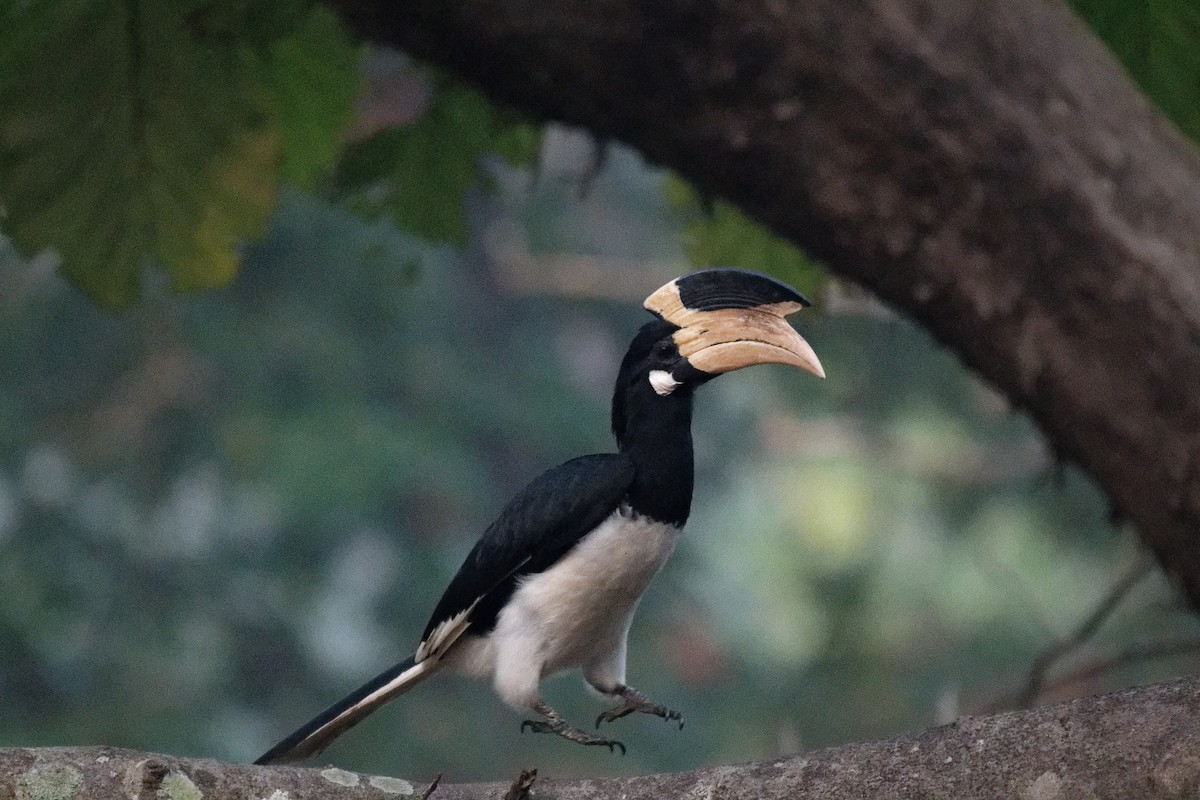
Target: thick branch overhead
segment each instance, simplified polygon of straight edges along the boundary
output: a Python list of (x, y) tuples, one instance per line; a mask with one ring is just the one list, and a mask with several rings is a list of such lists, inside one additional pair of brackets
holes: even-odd
[(564, 121), (627, 142), (712, 194), (724, 196), (849, 277), (911, 314), (1014, 402), (1030, 410), (1059, 452), (1088, 469), (1194, 601), (1200, 600), (1200, 338), (1200, 159), (1192, 145), (1150, 107), (1110, 55), (1060, 1), (1006, 0), (840, 2), (567, 0), (552, 4), (519, 0), (371, 2), (340, 0), (334, 4), (361, 35), (451, 67), (536, 118)]

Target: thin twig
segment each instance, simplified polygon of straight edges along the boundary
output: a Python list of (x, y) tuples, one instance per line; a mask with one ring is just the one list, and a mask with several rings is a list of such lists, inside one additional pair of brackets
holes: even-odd
[(1118, 668), (1156, 659), (1174, 656), (1200, 653), (1200, 640), (1185, 639), (1129, 648), (1108, 658), (1085, 664), (1051, 682), (1044, 684), (1042, 690), (1046, 692), (1053, 692), (1073, 684), (1090, 680)]
[(537, 775), (537, 768), (528, 768), (522, 770), (515, 779), (504, 796), (503, 800), (526, 800), (529, 796), (529, 791), (536, 779)]
[(611, 141), (607, 137), (593, 136), (592, 141), (593, 146), (592, 159), (586, 172), (579, 177), (578, 188), (578, 196), (581, 201), (588, 198), (595, 186), (597, 180), (607, 164), (612, 148)]
[(428, 800), (429, 798), (438, 787), (442, 778), (442, 773), (437, 773), (427, 788), (421, 795), (420, 800)]
[(1124, 575), (1071, 635), (1053, 644), (1041, 653), (1033, 664), (1023, 688), (1016, 696), (1015, 707), (1026, 708), (1032, 705), (1044, 687), (1050, 670), (1058, 661), (1091, 638), (1133, 588), (1152, 572), (1153, 560), (1144, 554), (1133, 567)]

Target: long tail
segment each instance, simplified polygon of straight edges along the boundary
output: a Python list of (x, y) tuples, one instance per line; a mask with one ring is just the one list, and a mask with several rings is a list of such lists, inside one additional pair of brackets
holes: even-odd
[(431, 658), (415, 664), (413, 656), (385, 671), (346, 697), (330, 706), (275, 746), (253, 763), (260, 765), (297, 761), (317, 755), (336, 738), (378, 708), (393, 698), (406, 692), (422, 680), (437, 672), (440, 666), (437, 659)]

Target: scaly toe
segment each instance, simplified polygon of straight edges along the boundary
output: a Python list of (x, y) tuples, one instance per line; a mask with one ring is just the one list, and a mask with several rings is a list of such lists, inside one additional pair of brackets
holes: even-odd
[(633, 712), (635, 709), (629, 706), (618, 706), (618, 707), (604, 711), (597, 717), (595, 725), (598, 730), (602, 722), (606, 722), (610, 723), (627, 715)]

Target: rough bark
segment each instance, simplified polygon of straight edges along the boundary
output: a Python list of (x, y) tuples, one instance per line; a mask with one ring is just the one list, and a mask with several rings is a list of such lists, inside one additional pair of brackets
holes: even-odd
[[(802, 796), (808, 800), (871, 800), (875, 798), (925, 798), (1050, 800), (1183, 798), (1200, 796), (1200, 680), (1195, 679), (1130, 690), (1022, 712), (975, 718), (884, 741), (833, 748), (789, 758), (680, 773), (616, 779), (536, 782), (532, 795), (537, 798), (650, 800), (678, 797), (769, 800)], [(100, 747), (0, 750), (0, 797), (21, 800), (203, 800), (322, 798), (377, 800), (423, 795), (424, 785), (399, 779), (360, 775), (333, 768), (258, 767)], [(434, 791), (432, 800), (479, 800), (504, 796), (505, 784), (443, 784)], [(541, 774), (553, 774), (553, 765), (542, 764)]]
[(1058, 452), (1088, 469), (1195, 603), (1200, 603), (1200, 160), (1194, 147), (1147, 103), (1105, 48), (1057, 0), (805, 0), (561, 0), (552, 4), (533, 0), (332, 0), (350, 24), (369, 40), (391, 44), (459, 71), (498, 99), (541, 119), (561, 120), (633, 145), (651, 160), (673, 168), (706, 191), (724, 197), (919, 321), (1038, 422)]

